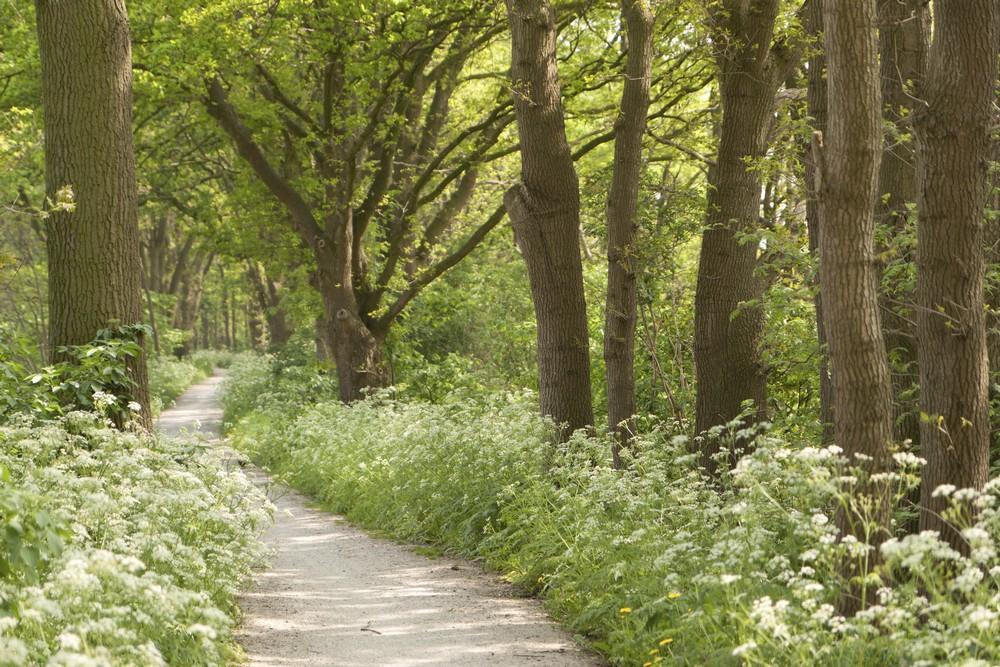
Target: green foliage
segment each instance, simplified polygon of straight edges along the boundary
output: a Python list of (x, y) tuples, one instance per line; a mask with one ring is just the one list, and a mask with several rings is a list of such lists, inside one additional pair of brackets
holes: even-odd
[(219, 368), (224, 369), (229, 368), (236, 356), (233, 352), (225, 350), (198, 350), (191, 355), (191, 363), (193, 364), (206, 375), (211, 375), (215, 368)]
[(241, 473), (228, 471), (218, 453), (193, 442), (172, 442), (110, 429), (93, 415), (77, 412), (37, 427), (21, 423), (0, 427), (0, 518), (5, 532), (0, 547), (0, 665), (43, 664), (220, 665), (234, 660), (235, 596), (263, 552), (256, 536), (270, 515), (266, 499)]
[[(64, 539), (68, 534), (66, 523), (55, 520), (47, 509), (39, 509), (43, 499), (36, 495), (14, 487), (10, 470), (0, 466), (0, 524), (3, 528), (0, 544), (0, 579), (19, 580), (34, 583), (45, 566), (62, 552)], [(0, 603), (0, 613), (12, 614), (12, 610)]]
[[(486, 562), (514, 580), (543, 595), (556, 616), (587, 637), (616, 664), (777, 665), (994, 664), (1000, 657), (1000, 618), (994, 604), (1000, 592), (1000, 479), (981, 492), (941, 489), (954, 503), (948, 515), (973, 547), (968, 558), (955, 552), (932, 533), (889, 539), (881, 548), (884, 563), (874, 568), (870, 544), (839, 536), (831, 518), (843, 511), (864, 525), (873, 525), (861, 489), (870, 484), (884, 485), (899, 499), (916, 486), (921, 460), (909, 453), (896, 454), (894, 470), (871, 479), (836, 448), (794, 446), (765, 432), (743, 433), (735, 423), (717, 433), (729, 443), (752, 437), (756, 447), (718, 486), (704, 481), (684, 435), (647, 423), (627, 471), (610, 468), (607, 442), (578, 435), (564, 446), (552, 446), (550, 426), (535, 415), (531, 394), (510, 393), (475, 399), (450, 397), (436, 405), (400, 402), (384, 395), (348, 406), (330, 400), (307, 407), (289, 374), (273, 392), (253, 400), (272, 372), (266, 360), (246, 358), (236, 365), (226, 385), (231, 418), (244, 414), (234, 429), (234, 444), (293, 485), (359, 523), (408, 541), (424, 542)], [(834, 604), (849, 584), (842, 576), (844, 559), (854, 561), (861, 573), (849, 583), (862, 591), (867, 608), (852, 619), (838, 614)]]
[(226, 390), (223, 396), (224, 419), (227, 424), (234, 423), (260, 406), (267, 406), (270, 411), (294, 415), (301, 406), (336, 397), (338, 393), (336, 379), (314, 367), (301, 365), (302, 359), (293, 347), (277, 355), (264, 355), (244, 354), (236, 356), (225, 381)]
[(158, 413), (165, 407), (169, 406), (189, 387), (210, 374), (190, 361), (167, 356), (160, 356), (149, 359), (148, 364), (149, 383), (151, 398), (154, 404), (154, 413)]
[(141, 407), (134, 402), (133, 383), (127, 371), (127, 364), (139, 358), (142, 351), (136, 338), (149, 330), (143, 324), (101, 330), (90, 344), (60, 347), (58, 351), (63, 360), (31, 373), (15, 359), (8, 348), (0, 346), (0, 422), (17, 413), (27, 413), (38, 419), (51, 419), (75, 410), (97, 411), (119, 423), (124, 423)]

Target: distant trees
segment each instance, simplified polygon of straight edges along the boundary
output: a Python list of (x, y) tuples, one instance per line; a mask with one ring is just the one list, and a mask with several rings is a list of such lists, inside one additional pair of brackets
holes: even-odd
[[(51, 207), (46, 228), (49, 278), (49, 337), (53, 358), (59, 360), (59, 347), (87, 343), (103, 328), (141, 323), (143, 319), (135, 165), (132, 136), (132, 74), (129, 24), (123, 0), (36, 1), (36, 16), (42, 66), (42, 88), (44, 112), (46, 191)], [(147, 426), (151, 425), (145, 357), (128, 363), (136, 400), (143, 406), (141, 416)], [(72, 205), (67, 202), (71, 190)]]
[(880, 308), (893, 381), (894, 399), (894, 431), (897, 442), (909, 439), (915, 443), (919, 441), (918, 377), (913, 303), (914, 299), (912, 281), (906, 279), (905, 267), (912, 266), (915, 259), (912, 244), (917, 198), (917, 154), (912, 125), (913, 112), (919, 105), (918, 93), (924, 75), (930, 18), (928, 3), (923, 0), (879, 0), (877, 5), (880, 67), (884, 126), (889, 130), (885, 133), (878, 185), (876, 224), (881, 227), (877, 248), (882, 284), (880, 291)]
[[(297, 53), (261, 53), (248, 69), (220, 72), (207, 80), (204, 104), (253, 173), (285, 210), (285, 217), (316, 262), (315, 285), (322, 298), (324, 313), (319, 330), (336, 363), (341, 397), (345, 402), (363, 397), (365, 388), (383, 386), (390, 379), (381, 351), (390, 328), (417, 293), (467, 255), (504, 218), (501, 207), (443, 254), (439, 251), (476, 188), (481, 166), (508, 153), (493, 148), (513, 117), (508, 100), (495, 101), (475, 117), (455, 120), (452, 101), (459, 89), (462, 68), (498, 31), (487, 11), (459, 2), (441, 6), (438, 12), (412, 21), (390, 7), (362, 17), (343, 7), (319, 4), (290, 16), (279, 15), (280, 25), (292, 34), (314, 36), (297, 45)], [(269, 123), (254, 119), (247, 109), (262, 104), (270, 108)]]

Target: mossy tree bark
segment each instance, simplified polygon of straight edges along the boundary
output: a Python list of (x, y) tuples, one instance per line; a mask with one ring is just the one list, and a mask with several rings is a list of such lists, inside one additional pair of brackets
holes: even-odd
[[(818, 369), (819, 379), (820, 418), (823, 443), (833, 442), (833, 389), (824, 319), (822, 288), (817, 270), (813, 283), (818, 342), (820, 349)], [(814, 132), (825, 133), (827, 125), (827, 110), (828, 96), (826, 76), (826, 56), (823, 48), (815, 48), (808, 60), (807, 85), (807, 108), (811, 126)], [(807, 197), (806, 214), (809, 252), (818, 266), (820, 226), (820, 212), (816, 182), (816, 164), (811, 153), (811, 143), (804, 140), (803, 145)], [(823, 36), (823, 0), (810, 0), (806, 8), (806, 29), (811, 38), (822, 44)]]
[[(116, 325), (130, 325), (142, 322), (141, 270), (135, 168), (132, 131), (132, 73), (130, 33), (125, 3), (121, 0), (36, 0), (36, 17), (42, 67), (42, 91), (44, 114), (46, 190), (49, 200), (57, 200), (60, 189), (72, 187), (76, 210), (53, 210), (48, 220), (47, 238), (49, 285), (50, 348), (57, 359), (59, 346), (82, 344), (92, 340), (99, 330)], [(143, 407), (141, 416), (146, 426), (151, 426), (145, 356), (128, 364), (136, 399)]]

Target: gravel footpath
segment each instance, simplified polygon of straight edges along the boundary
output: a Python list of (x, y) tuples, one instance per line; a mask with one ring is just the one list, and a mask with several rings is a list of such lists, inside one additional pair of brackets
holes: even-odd
[[(370, 537), (338, 516), (314, 509), (305, 497), (270, 481), (263, 472), (246, 469), (265, 488), (276, 506), (275, 523), (263, 537), (274, 552), (269, 569), (260, 573), (250, 590), (240, 600), (245, 616), (238, 637), (251, 665), (260, 667), (319, 666), (346, 667), (448, 665), (515, 667), (528, 666), (598, 666), (606, 663), (576, 645), (574, 638), (549, 619), (537, 600), (518, 597), (510, 586), (474, 564), (451, 558), (430, 559), (392, 541)], [(217, 438), (222, 416), (218, 395), (222, 377), (217, 375), (189, 389), (159, 420), (159, 429), (168, 434), (197, 429)]]

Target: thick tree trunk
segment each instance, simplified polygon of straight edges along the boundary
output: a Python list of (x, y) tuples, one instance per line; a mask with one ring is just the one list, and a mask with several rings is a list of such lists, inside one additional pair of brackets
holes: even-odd
[[(323, 299), (325, 314), (324, 340), (328, 352), (332, 355), (337, 371), (340, 399), (346, 403), (363, 399), (368, 390), (386, 386), (390, 380), (383, 360), (382, 351), (383, 338), (371, 330), (359, 311), (352, 282), (350, 259), (346, 258), (341, 254), (351, 252), (350, 237), (342, 239), (332, 250), (323, 247), (318, 263), (317, 284)], [(349, 222), (340, 224), (341, 232), (349, 235), (351, 226)]]
[[(922, 80), (925, 67), (929, 11), (924, 0), (878, 0), (879, 42), (884, 119), (895, 128), (888, 136), (884, 146), (879, 178), (876, 219), (893, 238), (903, 235), (909, 223), (909, 214), (917, 200), (916, 150), (910, 136), (910, 115), (916, 101), (912, 88)], [(919, 441), (919, 409), (917, 396), (918, 376), (914, 330), (908, 304), (912, 302), (912, 295), (907, 291), (890, 290), (889, 295), (880, 290), (880, 295), (887, 350), (890, 356), (894, 393), (894, 430), (896, 440)], [(908, 252), (901, 260), (907, 262), (913, 261)], [(888, 249), (880, 248), (878, 254), (882, 254)]]
[(635, 396), (634, 350), (637, 313), (636, 256), (637, 225), (635, 220), (642, 166), (642, 145), (648, 108), (652, 58), (653, 15), (645, 3), (634, 0), (622, 0), (622, 13), (626, 28), (628, 51), (620, 110), (616, 125), (614, 170), (607, 202), (608, 254), (608, 277), (606, 306), (604, 352), (606, 371), (609, 429), (615, 436), (612, 452), (615, 466), (621, 467), (620, 450), (627, 445), (634, 432)]
[[(131, 104), (132, 69), (129, 24), (123, 0), (36, 0), (36, 17), (42, 65), (42, 89), (44, 112), (46, 191), (51, 201), (59, 200), (58, 192), (65, 187), (72, 187), (75, 211), (54, 210), (48, 223), (50, 349), (87, 342), (101, 329), (115, 325), (129, 325), (142, 323), (141, 268)], [(143, 407), (141, 417), (147, 428), (151, 423), (145, 356), (128, 365), (135, 398)]]
[[(814, 302), (816, 317), (818, 342), (820, 347), (819, 370), (820, 421), (822, 425), (822, 442), (833, 442), (833, 384), (830, 372), (827, 340), (824, 319), (822, 288), (817, 270), (814, 286)], [(827, 109), (828, 97), (826, 77), (826, 57), (822, 48), (817, 48), (809, 59), (807, 100), (808, 112), (814, 132), (825, 133), (827, 126)], [(819, 267), (820, 210), (816, 185), (816, 164), (811, 153), (811, 145), (806, 141), (804, 158), (807, 196), (806, 214), (809, 252)], [(807, 6), (806, 27), (809, 34), (823, 42), (823, 0), (811, 0)]]
[[(709, 172), (706, 225), (702, 240), (695, 300), (695, 360), (698, 383), (696, 407), (696, 432), (700, 434), (717, 425), (725, 424), (740, 416), (745, 401), (753, 402), (752, 422), (766, 414), (767, 377), (760, 350), (765, 318), (760, 304), (765, 284), (755, 273), (758, 265), (758, 246), (751, 235), (759, 228), (762, 183), (752, 163), (765, 155), (777, 89), (784, 80), (784, 63), (778, 62), (771, 47), (779, 4), (773, 0), (758, 0), (728, 11), (716, 10), (719, 80), (722, 114), (716, 163)], [(720, 439), (706, 436), (701, 441), (701, 463), (711, 473), (715, 472)]]
[(980, 488), (987, 482), (989, 457), (988, 370), (984, 308), (983, 222), (986, 199), (986, 169), (990, 154), (991, 111), (1000, 43), (1000, 7), (995, 0), (938, 0), (934, 6), (934, 39), (929, 53), (926, 81), (921, 94), (927, 105), (918, 112), (916, 126), (920, 158), (918, 217), (917, 316), (922, 411), (929, 417), (921, 422), (920, 434), (926, 465), (922, 481), (920, 530), (938, 530), (956, 549), (968, 550), (964, 539), (940, 516), (948, 500), (933, 493), (940, 484)]
[(566, 135), (556, 57), (556, 32), (553, 10), (548, 0), (506, 0), (512, 38), (512, 80), (521, 147), (522, 181), (506, 192), (504, 202), (514, 228), (517, 243), (526, 262), (536, 315), (541, 412), (566, 428), (564, 433), (593, 426), (588, 328), (579, 243), (580, 209), (578, 182)]
[[(852, 465), (861, 465), (871, 474), (888, 470), (892, 437), (892, 409), (891, 382), (878, 305), (878, 275), (874, 253), (874, 206), (882, 145), (881, 98), (878, 65), (875, 0), (864, 0), (851, 6), (837, 2), (824, 2), (825, 42), (828, 60), (828, 131), (825, 137), (816, 134), (815, 147), (821, 215), (820, 264), (825, 320), (834, 384), (834, 438)], [(853, 508), (839, 510), (837, 517), (839, 530), (876, 546), (886, 538), (890, 517), (890, 501), (885, 483), (869, 482), (859, 485), (856, 492), (871, 499), (858, 499), (858, 507), (867, 507), (867, 514), (861, 517)], [(863, 589), (854, 589), (841, 601), (844, 612), (852, 612), (866, 605)], [(858, 573), (856, 560), (846, 563), (850, 577)]]

